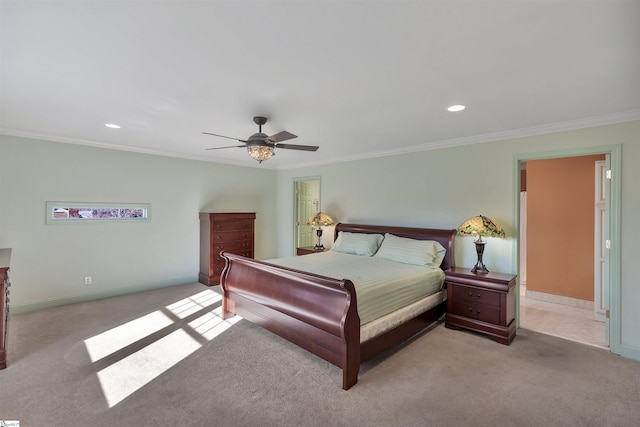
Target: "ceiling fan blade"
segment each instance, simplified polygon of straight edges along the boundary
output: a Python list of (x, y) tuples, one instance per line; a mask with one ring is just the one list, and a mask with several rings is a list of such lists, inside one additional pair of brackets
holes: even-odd
[(235, 145), (233, 146), (217, 147), (207, 148), (204, 150), (214, 150), (230, 148), (243, 148), (247, 146), (245, 145)]
[(295, 135), (289, 132), (285, 131), (282, 131), (278, 133), (268, 137), (267, 140), (274, 143), (278, 143), (278, 142), (292, 139), (297, 138), (297, 135)]
[(317, 151), (319, 147), (317, 146), (298, 145), (290, 144), (276, 144), (276, 148), (281, 149), (279, 148), (286, 149), (298, 150), (309, 151)]
[(247, 141), (236, 138), (226, 136), (213, 133), (206, 132), (202, 132), (202, 134), (210, 135), (224, 138), (236, 140), (240, 142), (246, 143)]

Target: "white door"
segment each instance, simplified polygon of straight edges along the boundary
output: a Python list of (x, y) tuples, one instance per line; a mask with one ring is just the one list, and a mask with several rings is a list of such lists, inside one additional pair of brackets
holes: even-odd
[(297, 183), (297, 209), (298, 213), (297, 217), (298, 233), (298, 241), (297, 246), (302, 247), (313, 246), (314, 244), (313, 228), (307, 224), (308, 219), (316, 212), (314, 204), (315, 197), (314, 190), (314, 185), (305, 181), (301, 181)]
[(594, 316), (595, 320), (607, 323), (605, 328), (606, 334), (605, 338), (607, 343), (609, 342), (608, 331), (607, 310), (609, 309), (609, 276), (607, 258), (608, 246), (609, 242), (608, 237), (608, 222), (606, 205), (607, 189), (609, 180), (607, 178), (607, 161), (595, 161), (595, 188), (594, 237)]

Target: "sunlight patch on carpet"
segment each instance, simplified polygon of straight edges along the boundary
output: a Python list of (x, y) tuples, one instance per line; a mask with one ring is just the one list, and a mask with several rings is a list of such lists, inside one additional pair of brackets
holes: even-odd
[(197, 332), (203, 337), (209, 341), (219, 335), (243, 318), (239, 316), (235, 316), (224, 321), (221, 316), (221, 308), (217, 308), (214, 310), (196, 319), (187, 325)]
[(174, 321), (160, 311), (156, 311), (99, 334), (85, 340), (84, 342), (92, 362), (95, 362), (107, 356), (172, 324)]
[(155, 379), (199, 349), (207, 341), (212, 340), (242, 319), (239, 315), (223, 321), (221, 305), (215, 306), (222, 298), (220, 294), (211, 290), (205, 290), (170, 304), (163, 308), (99, 334), (83, 341), (93, 363), (126, 348), (128, 353), (117, 361), (96, 373), (109, 408), (113, 407)]
[(222, 300), (221, 295), (214, 291), (210, 290), (206, 290), (166, 306), (166, 308), (179, 318), (182, 319), (202, 309)]
[(98, 372), (98, 377), (105, 397), (110, 408), (114, 406), (138, 390), (197, 350), (201, 345), (185, 331), (180, 329), (164, 337), (135, 353), (113, 364)]

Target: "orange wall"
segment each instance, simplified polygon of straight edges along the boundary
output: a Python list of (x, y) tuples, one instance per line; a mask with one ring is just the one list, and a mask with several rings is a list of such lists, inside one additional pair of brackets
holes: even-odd
[(527, 204), (527, 289), (535, 291), (592, 301), (594, 300), (594, 240), (595, 160), (605, 160), (603, 155), (528, 161), (526, 174)]

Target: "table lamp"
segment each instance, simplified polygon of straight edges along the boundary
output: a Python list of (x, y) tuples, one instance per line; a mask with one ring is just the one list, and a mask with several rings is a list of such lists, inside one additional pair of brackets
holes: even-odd
[(487, 274), (489, 271), (484, 264), (482, 258), (486, 241), (482, 240), (482, 237), (496, 237), (505, 238), (505, 231), (492, 220), (482, 215), (478, 215), (467, 220), (458, 228), (458, 234), (464, 236), (473, 236), (478, 238), (473, 242), (475, 243), (478, 260), (476, 264), (471, 271), (480, 274)]
[(314, 250), (323, 250), (324, 248), (321, 241), (322, 231), (322, 226), (329, 226), (334, 225), (334, 220), (328, 215), (322, 212), (318, 212), (310, 217), (306, 224), (317, 228), (316, 232), (318, 240), (316, 245), (314, 246)]

